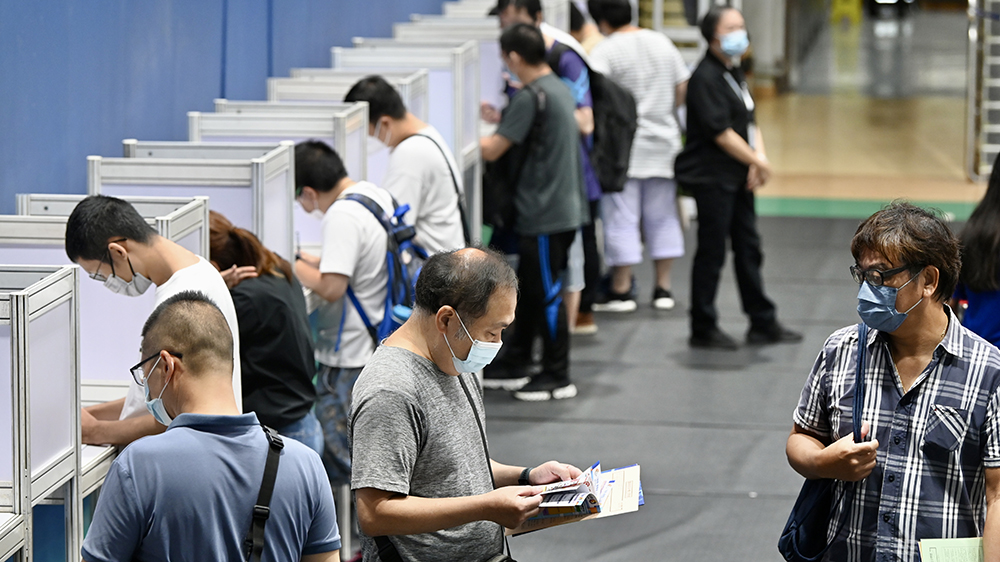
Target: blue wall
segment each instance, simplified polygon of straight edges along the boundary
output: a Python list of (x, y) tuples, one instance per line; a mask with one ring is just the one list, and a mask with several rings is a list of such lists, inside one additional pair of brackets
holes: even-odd
[(121, 156), (121, 139), (187, 140), (186, 111), (212, 111), (214, 97), (250, 100), (266, 98), (265, 79), (269, 76), (287, 76), (291, 67), (330, 66), (330, 46), (348, 46), (352, 36), (389, 37), (393, 22), (408, 20), (411, 13), (440, 13), (441, 0), (59, 0), (32, 1), (0, 0), (0, 214), (14, 213), (16, 192), (86, 193), (86, 155)]

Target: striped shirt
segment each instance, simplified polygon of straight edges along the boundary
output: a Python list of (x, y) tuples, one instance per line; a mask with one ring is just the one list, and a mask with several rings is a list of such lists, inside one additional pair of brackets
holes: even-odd
[[(1000, 468), (1000, 417), (998, 411), (1000, 376), (1000, 350), (962, 326), (948, 307), (950, 320), (946, 335), (935, 350), (930, 363), (908, 391), (904, 393), (884, 336), (874, 329), (869, 331), (863, 421), (869, 422), (879, 443), (875, 468), (851, 493), (852, 483), (838, 482), (834, 493), (837, 498), (845, 485), (848, 507), (834, 507), (829, 532), (832, 538), (842, 518), (842, 509), (848, 509), (846, 525), (831, 546), (826, 559), (842, 561), (919, 561), (918, 541), (923, 538), (954, 538), (982, 536), (985, 522), (985, 468)], [(836, 331), (826, 342), (810, 373), (793, 417), (794, 423), (828, 439), (831, 443), (851, 433), (858, 333), (856, 325)]]
[(680, 128), (675, 117), (676, 87), (690, 78), (691, 73), (675, 45), (663, 34), (650, 30), (614, 33), (596, 45), (589, 55), (592, 70), (602, 73), (630, 92), (634, 97), (637, 105), (638, 125), (633, 143), (628, 172), (630, 178), (674, 177), (674, 160), (681, 148)]

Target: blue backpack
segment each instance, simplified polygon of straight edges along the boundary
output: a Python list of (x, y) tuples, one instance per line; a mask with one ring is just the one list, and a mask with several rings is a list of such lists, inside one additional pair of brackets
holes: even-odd
[[(427, 251), (412, 241), (416, 233), (414, 226), (405, 224), (402, 218), (410, 208), (408, 204), (400, 205), (393, 198), (394, 214), (390, 217), (377, 202), (366, 196), (352, 192), (342, 198), (359, 203), (371, 212), (384, 228), (387, 234), (386, 265), (388, 274), (386, 296), (382, 321), (377, 326), (372, 323), (351, 287), (347, 288), (346, 295), (358, 313), (376, 346), (403, 324), (410, 315), (415, 299), (415, 283), (421, 267), (428, 257)], [(346, 306), (341, 319), (336, 349), (338, 350), (346, 316)]]

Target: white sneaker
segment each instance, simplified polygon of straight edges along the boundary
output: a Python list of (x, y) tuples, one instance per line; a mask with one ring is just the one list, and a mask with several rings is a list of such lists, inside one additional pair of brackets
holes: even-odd
[(632, 312), (637, 309), (637, 305), (634, 299), (629, 298), (627, 299), (613, 299), (603, 303), (597, 303), (593, 304), (592, 309), (597, 312), (612, 312), (619, 313)]
[(675, 302), (670, 291), (657, 287), (654, 292), (653, 301), (653, 307), (659, 310), (670, 310), (674, 309), (676, 303)]

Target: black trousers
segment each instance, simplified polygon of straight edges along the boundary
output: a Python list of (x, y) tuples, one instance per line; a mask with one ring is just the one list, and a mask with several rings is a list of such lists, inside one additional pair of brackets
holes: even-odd
[(508, 330), (501, 353), (487, 369), (521, 375), (533, 363), (532, 350), (536, 338), (542, 341), (542, 374), (549, 375), (559, 380), (569, 381), (569, 334), (565, 307), (561, 295), (561, 279), (568, 264), (568, 251), (575, 237), (575, 230), (547, 235), (518, 237), (519, 266), (518, 271), (520, 294), (516, 309), (515, 323)]
[(698, 212), (697, 248), (692, 269), (691, 310), (691, 334), (700, 335), (718, 328), (718, 314), (715, 303), (721, 271), (726, 258), (726, 239), (730, 241), (734, 256), (734, 266), (743, 310), (751, 319), (751, 328), (766, 329), (774, 323), (776, 318), (776, 306), (765, 294), (760, 270), (763, 260), (760, 237), (757, 230), (754, 203), (754, 194), (743, 186), (700, 185), (690, 186), (696, 200)]
[(602, 258), (599, 251), (597, 240), (596, 221), (600, 211), (599, 206), (600, 200), (590, 202), (590, 213), (591, 219), (590, 223), (582, 227), (582, 238), (584, 254), (584, 277), (585, 287), (581, 294), (579, 312), (591, 312), (592, 307), (596, 300), (601, 276)]

